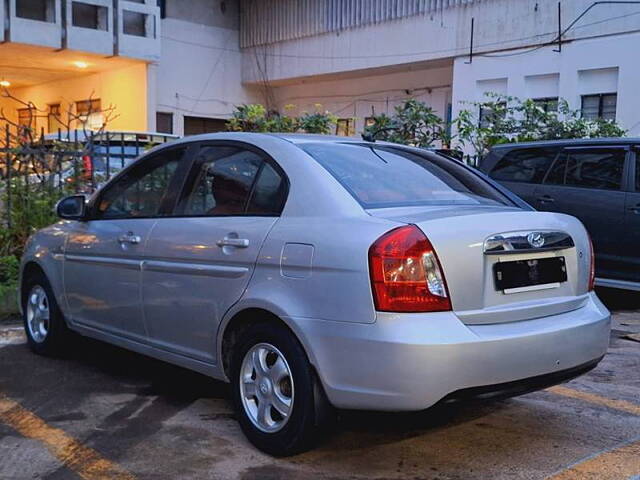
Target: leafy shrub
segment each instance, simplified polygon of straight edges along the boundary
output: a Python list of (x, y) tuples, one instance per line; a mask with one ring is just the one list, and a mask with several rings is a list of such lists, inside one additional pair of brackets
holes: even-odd
[(327, 112), (322, 112), (318, 110), (312, 113), (304, 112), (300, 117), (294, 117), (276, 112), (268, 112), (264, 106), (259, 104), (238, 105), (227, 124), (228, 131), (247, 132), (268, 132), (291, 133), (300, 132), (326, 134), (330, 133), (337, 120), (336, 117)]

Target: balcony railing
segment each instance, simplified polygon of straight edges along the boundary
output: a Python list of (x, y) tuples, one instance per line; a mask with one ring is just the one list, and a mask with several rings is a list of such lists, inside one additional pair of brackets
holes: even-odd
[[(84, 51), (105, 55), (119, 55), (153, 61), (160, 58), (160, 10), (155, 0), (9, 0), (5, 2), (0, 0), (0, 25), (5, 25), (4, 29), (0, 29), (0, 41), (6, 41), (54, 48)], [(9, 8), (5, 12), (5, 4)]]

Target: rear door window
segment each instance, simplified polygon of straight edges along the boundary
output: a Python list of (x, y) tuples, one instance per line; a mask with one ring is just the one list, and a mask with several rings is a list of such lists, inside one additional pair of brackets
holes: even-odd
[(621, 190), (626, 151), (621, 148), (616, 149), (603, 149), (571, 150), (567, 151), (567, 164), (565, 176), (565, 184), (569, 186), (597, 189), (610, 190)]
[(495, 180), (502, 181), (532, 183), (540, 183), (544, 177), (551, 164), (556, 156), (558, 148), (526, 148), (512, 150), (504, 155), (496, 164), (488, 175)]

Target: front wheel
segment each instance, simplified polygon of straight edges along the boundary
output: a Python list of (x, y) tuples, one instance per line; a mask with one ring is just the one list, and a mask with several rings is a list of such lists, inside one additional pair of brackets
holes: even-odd
[(24, 294), (22, 299), (24, 327), (30, 349), (37, 354), (55, 356), (63, 353), (69, 339), (70, 334), (63, 316), (59, 308), (48, 280), (43, 273), (34, 273), (26, 277), (23, 288)]
[(320, 428), (316, 416), (318, 402), (325, 400), (316, 382), (313, 371), (305, 353), (298, 341), (284, 325), (260, 324), (249, 328), (240, 338), (232, 358), (232, 397), (240, 425), (247, 438), (259, 449), (274, 456), (286, 456), (301, 452), (309, 448), (320, 434)]

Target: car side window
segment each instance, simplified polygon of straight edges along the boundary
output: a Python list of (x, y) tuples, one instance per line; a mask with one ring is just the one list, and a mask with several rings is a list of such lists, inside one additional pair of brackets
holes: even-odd
[(99, 198), (94, 215), (94, 219), (118, 219), (143, 217), (147, 218), (159, 215), (161, 205), (168, 192), (171, 181), (185, 152), (185, 148), (173, 148), (144, 159), (141, 163), (127, 172), (116, 180), (114, 184), (109, 186)]
[(544, 177), (546, 173), (557, 154), (557, 148), (528, 148), (524, 149), (515, 149), (505, 154), (496, 164), (489, 174), (492, 179), (499, 181), (521, 182), (528, 183), (540, 183)]
[(285, 180), (276, 170), (273, 166), (266, 162), (264, 162), (259, 173), (253, 189), (252, 195), (247, 208), (247, 214), (270, 215), (270, 214), (277, 215), (281, 213), (285, 199), (286, 191)]
[(263, 215), (268, 214), (280, 214), (284, 183), (281, 175), (258, 154), (242, 148), (221, 146), (203, 146), (198, 154), (177, 210), (177, 215), (194, 216)]
[(620, 190), (622, 183), (622, 178), (626, 154), (625, 149), (592, 149), (580, 151), (569, 151), (568, 154), (565, 182), (566, 185), (571, 186), (596, 189), (613, 190)]
[(565, 183), (565, 177), (567, 162), (567, 156), (563, 151), (559, 156), (549, 171), (544, 181), (545, 184), (562, 185)]

